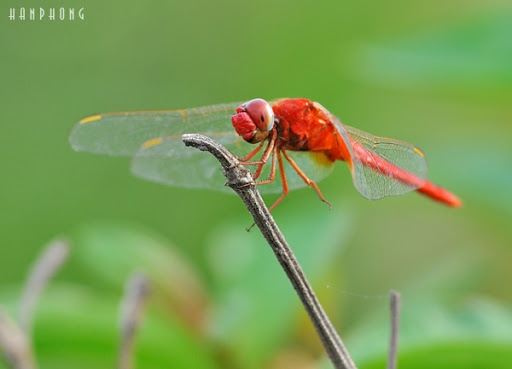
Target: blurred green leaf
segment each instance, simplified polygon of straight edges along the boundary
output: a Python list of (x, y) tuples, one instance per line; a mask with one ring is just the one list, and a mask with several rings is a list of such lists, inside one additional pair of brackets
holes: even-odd
[(134, 271), (142, 271), (151, 281), (154, 292), (153, 298), (158, 299), (166, 306), (178, 311), (185, 319), (195, 326), (201, 325), (203, 310), (207, 300), (199, 275), (194, 269), (184, 258), (175, 247), (161, 237), (137, 225), (98, 221), (81, 226), (74, 233), (74, 259), (90, 271), (91, 275), (117, 287), (121, 288), (129, 277)]

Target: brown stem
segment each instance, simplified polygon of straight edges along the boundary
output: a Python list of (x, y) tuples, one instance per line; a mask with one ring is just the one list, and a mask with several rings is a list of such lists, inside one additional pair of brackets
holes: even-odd
[(390, 338), (388, 356), (387, 369), (396, 369), (397, 363), (398, 341), (399, 337), (400, 315), (401, 301), (401, 297), (399, 293), (392, 290), (390, 293)]
[(45, 247), (42, 253), (36, 261), (29, 274), (22, 293), (19, 306), (18, 317), (19, 325), (14, 322), (0, 307), (0, 350), (4, 355), (7, 361), (12, 368), (19, 369), (36, 369), (37, 365), (33, 354), (31, 334), (33, 317), (35, 308), (40, 295), (50, 280), (65, 261), (69, 253), (69, 245), (67, 241), (63, 240), (55, 240)]
[(18, 319), (20, 328), (24, 331), (27, 336), (31, 337), (32, 323), (35, 307), (40, 295), (52, 277), (55, 275), (67, 258), (69, 253), (69, 244), (67, 240), (58, 239), (50, 243), (43, 251), (31, 269), (26, 281), (24, 290), (23, 290), (19, 306)]
[(10, 368), (17, 369), (36, 369), (37, 367), (34, 358), (30, 341), (26, 334), (25, 334), (7, 314), (0, 306), (0, 350)]
[(134, 338), (144, 312), (144, 305), (149, 296), (151, 288), (149, 280), (142, 274), (134, 274), (129, 280), (126, 285), (125, 292), (121, 307), (120, 317), (121, 339), (119, 355), (119, 360), (118, 369), (133, 369), (133, 352)]

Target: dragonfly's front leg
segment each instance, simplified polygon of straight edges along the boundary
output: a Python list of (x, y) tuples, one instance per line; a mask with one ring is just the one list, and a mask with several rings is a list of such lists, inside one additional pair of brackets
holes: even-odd
[(277, 138), (277, 135), (273, 134), (268, 145), (267, 146), (260, 160), (261, 161), (253, 162), (248, 162), (238, 164), (240, 165), (259, 165), (253, 175), (253, 179), (257, 179), (260, 175), (264, 165), (266, 164), (275, 147), (275, 143)]
[(254, 182), (249, 184), (243, 185), (243, 187), (247, 186), (256, 185), (261, 185), (270, 183), (274, 181), (275, 177), (276, 162), (277, 154), (277, 147), (274, 147), (274, 149), (272, 152), (272, 161), (270, 173), (270, 178), (267, 180), (258, 182)]
[(248, 154), (242, 158), (239, 158), (235, 156), (239, 161), (244, 163), (251, 159), (253, 157), (259, 152), (266, 142), (267, 141), (262, 141), (255, 149)]
[[(279, 169), (282, 181), (283, 189), (283, 193), (274, 203), (269, 209), (269, 212), (273, 210), (288, 194), (289, 190), (285, 172), (284, 167), (283, 161), (281, 155), (281, 150), (275, 147), (273, 152), (270, 179), (266, 181), (255, 183), (252, 185), (256, 185), (267, 184), (273, 182), (275, 178), (276, 164), (276, 157), (279, 164)], [(248, 231), (255, 225), (254, 223), (252, 226), (248, 228)]]
[[(272, 153), (272, 161), (270, 173), (270, 178), (267, 180), (254, 183), (252, 184), (254, 185), (258, 185), (267, 184), (273, 182), (275, 178), (276, 161), (277, 155), (277, 147), (274, 146)], [(256, 174), (252, 177), (256, 179), (259, 174), (261, 173), (254, 173)]]

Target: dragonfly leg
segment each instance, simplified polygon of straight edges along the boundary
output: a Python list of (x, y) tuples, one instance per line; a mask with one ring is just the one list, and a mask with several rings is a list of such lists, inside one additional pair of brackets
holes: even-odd
[(319, 196), (321, 200), (322, 201), (329, 205), (330, 209), (333, 206), (326, 200), (325, 199), (321, 193), (321, 192), (316, 183), (312, 180), (308, 178), (308, 177), (288, 154), (285, 150), (282, 150), (283, 154), (287, 160), (303, 180), (309, 187), (313, 186)]
[(262, 141), (255, 149), (248, 154), (242, 158), (235, 157), (241, 162), (246, 162), (256, 155), (259, 152), (266, 142), (264, 141)]
[[(283, 193), (274, 203), (269, 209), (269, 212), (273, 210), (288, 194), (289, 190), (286, 178), (283, 162), (281, 155), (280, 150), (276, 149), (274, 151), (271, 172), (271, 180), (264, 182), (269, 183), (274, 180), (275, 172), (275, 158), (277, 157), (281, 177), (283, 186)], [(248, 232), (254, 227), (256, 223), (253, 223), (250, 227), (246, 229)], [(254, 185), (265, 184), (262, 182), (258, 183), (254, 183)]]
[[(274, 149), (272, 152), (272, 165), (270, 168), (270, 177), (268, 180), (259, 182), (249, 183), (241, 187), (252, 186), (257, 186), (261, 184), (265, 184), (269, 183), (274, 182), (274, 181), (276, 174), (276, 160), (277, 154), (276, 156), (277, 147), (274, 147)], [(258, 178), (255, 176), (253, 176), (253, 180), (254, 179)]]
[(277, 149), (275, 146), (274, 149), (272, 153), (272, 160), (270, 177), (268, 180), (247, 184), (241, 187), (243, 187), (253, 185), (258, 185), (267, 184), (273, 182), (275, 178), (276, 160), (277, 154), (276, 156)]
[(284, 168), (283, 161), (281, 156), (281, 152), (279, 149), (277, 152), (277, 156), (279, 167), (279, 169), (282, 181), (283, 189), (283, 193), (275, 202), (269, 209), (269, 211), (271, 211), (288, 195), (289, 191)]
[[(272, 160), (270, 178), (267, 180), (254, 183), (252, 184), (254, 185), (258, 185), (267, 184), (273, 182), (275, 178), (276, 165), (277, 151), (277, 147), (274, 146), (274, 148), (272, 152)], [(254, 179), (255, 178), (257, 178), (255, 173)], [(258, 175), (259, 177), (259, 172)]]
[(263, 167), (267, 162), (270, 156), (274, 149), (277, 136), (278, 135), (274, 134), (273, 135), (260, 160), (261, 161), (255, 162), (248, 162), (238, 164), (240, 165), (259, 165), (253, 175), (253, 179), (257, 179), (261, 173)]

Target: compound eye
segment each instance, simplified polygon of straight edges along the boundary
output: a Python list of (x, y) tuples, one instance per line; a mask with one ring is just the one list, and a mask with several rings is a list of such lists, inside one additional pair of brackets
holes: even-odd
[(257, 98), (259, 99), (254, 99), (244, 104), (243, 106), (249, 115), (256, 126), (260, 131), (267, 132), (273, 130), (274, 120), (274, 114), (272, 109), (268, 103), (265, 100)]

